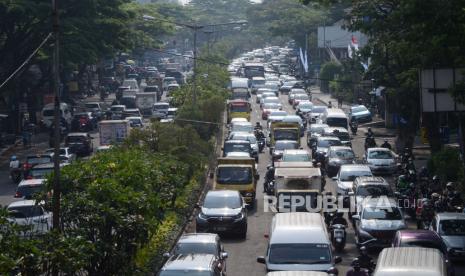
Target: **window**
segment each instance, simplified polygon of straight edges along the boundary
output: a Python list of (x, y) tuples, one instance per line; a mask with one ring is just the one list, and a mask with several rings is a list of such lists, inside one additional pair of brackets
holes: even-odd
[(249, 112), (250, 110), (250, 108), (246, 105), (231, 105), (230, 108), (230, 112)]
[(390, 187), (386, 185), (365, 185), (361, 186), (358, 186), (356, 191), (356, 195), (359, 196), (370, 196), (374, 197), (389, 196), (393, 196), (393, 193)]
[(330, 249), (328, 244), (272, 244), (270, 248), (269, 255), (269, 262), (273, 264), (325, 264), (331, 262), (331, 258)]
[(217, 256), (218, 256), (218, 254), (217, 247), (215, 243), (193, 243), (189, 242), (187, 243), (183, 243), (181, 242), (176, 245), (174, 250), (176, 255), (177, 254), (211, 254)]
[(297, 149), (298, 146), (297, 143), (289, 143), (277, 142), (275, 145), (275, 150), (279, 150), (292, 149)]
[(331, 146), (338, 146), (342, 145), (340, 141), (341, 140), (331, 140), (319, 139), (317, 145), (319, 147), (325, 148), (329, 148)]
[(439, 231), (441, 235), (449, 236), (465, 236), (465, 220), (458, 220), (453, 219), (449, 220), (441, 220), (440, 223), (439, 227)]
[(347, 160), (356, 158), (352, 150), (332, 150), (331, 152), (330, 150), (329, 157), (331, 158), (335, 158)]
[(203, 207), (211, 209), (220, 208), (225, 208), (234, 209), (241, 208), (242, 206), (241, 197), (240, 199), (239, 195), (235, 196), (225, 196), (221, 194), (211, 195), (213, 194), (207, 194), (206, 198), (205, 199)]
[(345, 170), (340, 172), (339, 180), (342, 181), (354, 181), (356, 177), (363, 176), (372, 176), (372, 175), (371, 171), (345, 171)]
[(363, 219), (370, 220), (401, 220), (402, 216), (399, 209), (390, 207), (389, 208), (379, 207), (372, 207), (364, 209), (363, 214)]
[(9, 213), (10, 211), (10, 216), (14, 218), (29, 218), (43, 215), (44, 213), (42, 207), (34, 205), (32, 206), (17, 206), (9, 208), (8, 209)]
[(217, 183), (222, 184), (251, 184), (252, 182), (252, 175), (251, 168), (247, 167), (219, 167), (217, 170)]
[[(290, 140), (297, 141), (300, 137), (297, 129), (275, 129), (274, 132), (274, 139), (277, 140)], [(298, 147), (292, 147), (295, 149)], [(289, 148), (287, 149), (291, 149), (293, 148)]]
[(370, 151), (368, 155), (368, 158), (371, 159), (393, 159), (391, 152), (387, 151)]

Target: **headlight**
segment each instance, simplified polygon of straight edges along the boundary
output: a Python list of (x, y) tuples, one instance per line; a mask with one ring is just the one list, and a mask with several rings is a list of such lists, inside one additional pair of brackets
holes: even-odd
[(253, 197), (253, 193), (249, 192), (248, 192), (243, 195), (246, 197)]
[(208, 219), (208, 215), (207, 217), (204, 213), (200, 212), (202, 213), (199, 213), (198, 217), (200, 218), (198, 219), (207, 220)]
[(240, 220), (243, 219), (244, 215), (242, 212), (238, 214), (233, 217), (235, 221), (236, 220)]
[(366, 237), (367, 238), (374, 238), (370, 235), (372, 234), (370, 234), (361, 227), (359, 227), (359, 235), (362, 236)]

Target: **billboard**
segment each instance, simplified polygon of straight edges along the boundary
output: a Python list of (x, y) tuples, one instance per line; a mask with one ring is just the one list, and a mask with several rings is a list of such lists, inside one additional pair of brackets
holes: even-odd
[(452, 84), (465, 80), (464, 74), (465, 70), (456, 68), (444, 68), (440, 69), (425, 69), (420, 71), (420, 81), (421, 103), (423, 112), (440, 112), (461, 111), (465, 111), (465, 105), (456, 102), (448, 90), (454, 85)]

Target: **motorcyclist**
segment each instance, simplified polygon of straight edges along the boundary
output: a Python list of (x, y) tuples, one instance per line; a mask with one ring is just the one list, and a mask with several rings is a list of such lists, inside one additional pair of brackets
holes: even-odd
[(438, 212), (442, 212), (443, 210), (442, 202), (441, 197), (439, 193), (432, 193), (431, 196), (431, 204), (435, 211)]
[(382, 148), (386, 148), (387, 149), (392, 150), (392, 146), (391, 145), (388, 141), (389, 140), (385, 139), (383, 144), (381, 146)]
[(408, 190), (407, 189), (409, 185), (409, 184), (405, 175), (401, 175), (398, 177), (397, 186), (397, 190), (402, 191)]
[(405, 163), (406, 164), (412, 157), (411, 149), (407, 147), (405, 147), (402, 153), (401, 158), (401, 163)]
[(332, 102), (330, 101), (328, 101), (328, 108), (332, 108)]
[(267, 170), (265, 174), (264, 185), (264, 191), (266, 192), (268, 189), (269, 183), (274, 180), (274, 176), (275, 168), (272, 166), (268, 166)]
[(449, 201), (449, 210), (452, 211), (462, 210), (464, 205), (464, 202), (458, 191), (454, 191), (452, 198)]
[(12, 157), (11, 155), (9, 166), (11, 172), (15, 171), (19, 169), (20, 169), (20, 163), (18, 159), (17, 161), (17, 158), (14, 154)]
[(423, 227), (425, 224), (425, 222), (431, 222), (434, 217), (435, 213), (434, 209), (431, 203), (428, 199), (423, 199), (422, 202), (421, 211), (419, 217), (417, 217), (417, 229), (422, 229), (422, 225)]
[(371, 128), (369, 127), (367, 130), (367, 137), (369, 137), (374, 138), (374, 134)]
[(432, 182), (430, 186), (430, 189), (432, 193), (436, 193), (441, 194), (442, 192), (442, 186), (439, 177), (436, 175), (434, 175), (432, 179)]
[(454, 194), (455, 190), (454, 183), (452, 182), (448, 182), (446, 185), (446, 189), (444, 190), (443, 195), (447, 198), (452, 198)]
[(353, 116), (350, 122), (350, 126), (351, 132), (355, 135), (357, 132), (358, 127), (358, 123), (356, 119)]
[(426, 166), (422, 166), (420, 170), (419, 171), (418, 177), (419, 176), (421, 178), (428, 178), (429, 174), (428, 170), (427, 170)]
[(368, 254), (367, 248), (365, 246), (361, 246), (360, 249), (361, 254), (358, 258), (359, 263), (361, 268), (367, 269), (370, 273), (372, 271), (374, 267), (374, 263), (373, 260)]
[(348, 225), (347, 220), (343, 217), (344, 213), (340, 212), (337, 212), (335, 216), (333, 218), (331, 222), (331, 225), (340, 224), (345, 226), (346, 228)]
[(263, 130), (263, 128), (260, 123), (261, 122), (256, 122), (255, 128), (253, 129), (258, 130)]
[(367, 270), (361, 268), (360, 262), (358, 258), (357, 258), (352, 261), (351, 266), (352, 267), (348, 272), (347, 270), (346, 276), (368, 276), (369, 274)]

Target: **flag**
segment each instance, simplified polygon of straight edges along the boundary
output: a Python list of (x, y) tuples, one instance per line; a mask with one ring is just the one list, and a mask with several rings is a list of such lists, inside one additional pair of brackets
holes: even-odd
[(304, 69), (307, 74), (308, 72), (308, 66), (309, 68), (308, 64), (308, 60), (307, 51), (305, 51), (304, 56), (305, 63), (304, 64)]
[(351, 40), (348, 46), (348, 56), (349, 58), (353, 58), (353, 56), (359, 49), (358, 42), (355, 36), (353, 35), (352, 34)]
[(305, 51), (305, 56), (302, 50), (302, 48), (300, 48), (300, 59), (305, 72), (308, 72), (307, 54)]
[(358, 51), (359, 49), (358, 42), (355, 36), (353, 34), (351, 40), (351, 46), (356, 50), (354, 51)]
[(363, 67), (366, 72), (368, 69), (368, 64), (366, 63), (361, 62), (361, 64)]
[(348, 57), (351, 58), (353, 57), (353, 50), (351, 46), (351, 44), (349, 44), (348, 47)]

